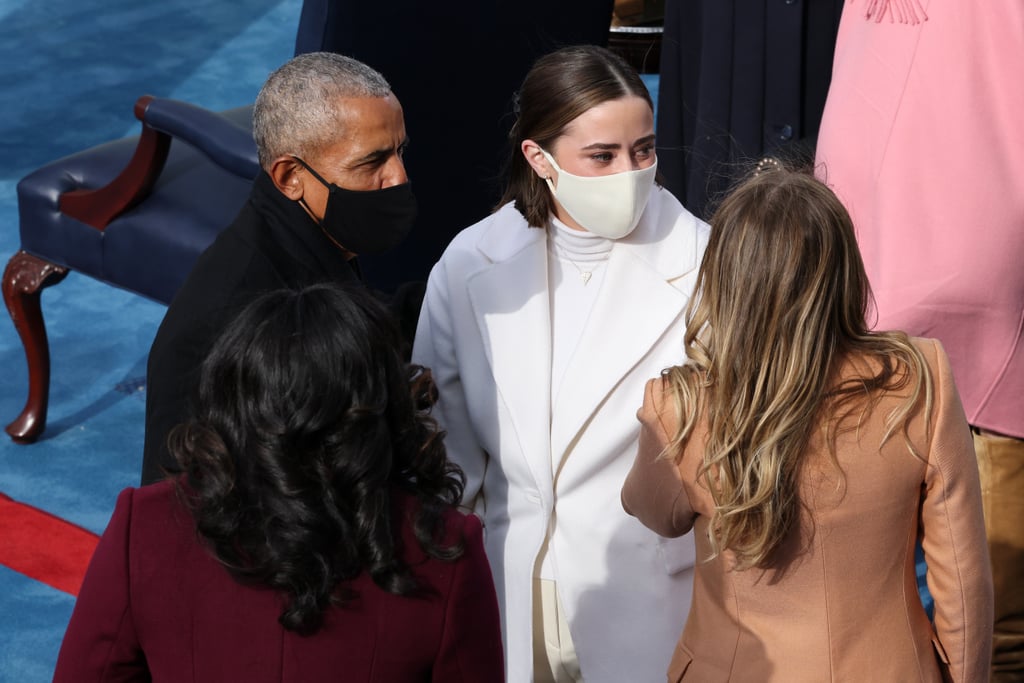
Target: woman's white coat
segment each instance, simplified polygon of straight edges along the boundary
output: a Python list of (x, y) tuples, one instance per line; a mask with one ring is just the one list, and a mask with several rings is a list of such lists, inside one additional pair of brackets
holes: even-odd
[(637, 229), (613, 244), (602, 286), (553, 405), (551, 398), (551, 327), (546, 230), (531, 228), (511, 204), (458, 234), (431, 273), (412, 359), (431, 368), (441, 393), (434, 414), (446, 431), (448, 454), (463, 468), (467, 479), (465, 499), (484, 518), (487, 550), (501, 603), (509, 683), (532, 680), (532, 584), (535, 561), (551, 525), (549, 552), (583, 674), (588, 683), (662, 681), (689, 607), (694, 559), (692, 538), (668, 540), (657, 536), (623, 511), (619, 492), (635, 455), (640, 425), (636, 418), (647, 380), (683, 359), (684, 314), (708, 236), (708, 226), (688, 213), (670, 193), (655, 187)]

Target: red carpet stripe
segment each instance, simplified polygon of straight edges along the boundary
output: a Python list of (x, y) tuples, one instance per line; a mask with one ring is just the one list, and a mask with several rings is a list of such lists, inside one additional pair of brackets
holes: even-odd
[(0, 563), (31, 578), (77, 597), (86, 569), (98, 541), (98, 536), (93, 533), (39, 509), (15, 501), (0, 493)]

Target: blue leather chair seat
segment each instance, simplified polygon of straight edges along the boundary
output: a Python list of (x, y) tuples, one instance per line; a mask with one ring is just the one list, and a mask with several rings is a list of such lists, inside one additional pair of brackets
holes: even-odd
[(34, 441), (45, 427), (50, 373), (48, 344), (40, 306), (41, 289), (60, 282), (70, 269), (162, 303), (170, 303), (199, 255), (233, 219), (244, 203), (260, 167), (251, 132), (251, 105), (218, 114), (184, 102), (145, 96), (136, 103), (135, 114), (143, 123), (142, 135), (106, 143), (47, 164), (21, 180), (17, 186), (21, 247), (9, 261), (2, 280), (4, 299), (23, 344), (29, 368), (29, 394), (23, 411), (5, 430), (16, 442)]
[[(128, 165), (138, 142), (138, 136), (107, 143), (50, 163), (22, 179), (17, 187), (22, 249), (45, 260), (164, 303), (169, 303), (189, 272), (196, 258), (232, 220), (248, 196), (251, 181), (210, 162), (205, 155), (179, 139), (173, 142), (163, 170), (144, 202), (120, 215), (101, 231), (65, 214), (59, 210), (59, 196), (66, 191), (104, 186)], [(251, 106), (224, 113), (224, 117), (247, 127)]]

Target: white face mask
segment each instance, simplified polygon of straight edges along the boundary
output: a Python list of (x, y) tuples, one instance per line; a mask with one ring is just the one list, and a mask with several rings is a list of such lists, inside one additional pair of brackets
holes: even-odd
[(573, 175), (561, 169), (550, 154), (541, 150), (547, 160), (558, 173), (557, 188), (549, 177), (546, 181), (556, 200), (577, 223), (591, 233), (610, 239), (623, 238), (634, 230), (646, 206), (657, 170), (657, 160), (648, 168), (602, 176), (588, 177)]

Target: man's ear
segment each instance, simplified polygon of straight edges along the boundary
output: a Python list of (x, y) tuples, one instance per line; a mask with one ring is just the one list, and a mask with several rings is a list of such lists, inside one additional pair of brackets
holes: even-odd
[(530, 139), (526, 139), (521, 144), (521, 150), (526, 160), (540, 178), (547, 178), (556, 177), (557, 174), (544, 156), (540, 147), (537, 143)]
[(271, 162), (268, 174), (279, 191), (291, 200), (296, 201), (302, 198), (304, 193), (304, 186), (301, 177), (305, 169), (291, 155), (282, 155)]

